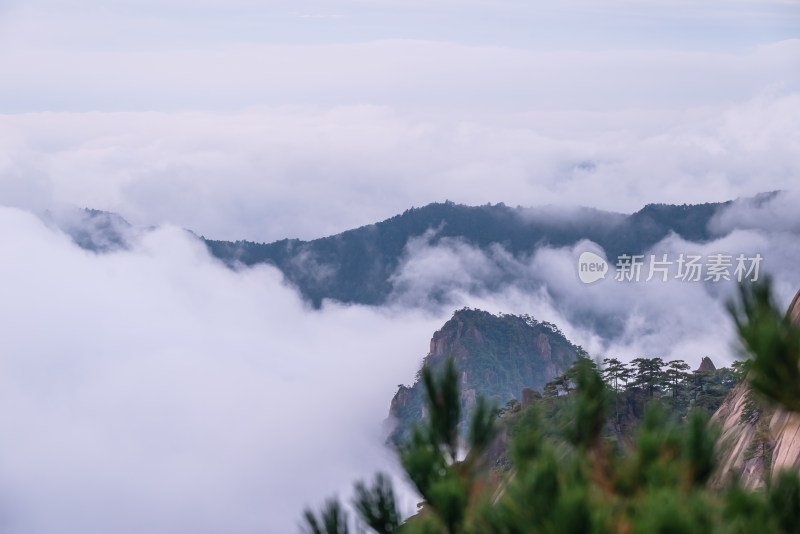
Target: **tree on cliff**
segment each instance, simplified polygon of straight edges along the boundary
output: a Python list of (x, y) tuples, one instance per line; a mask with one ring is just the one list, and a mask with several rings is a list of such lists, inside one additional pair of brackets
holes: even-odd
[[(631, 446), (615, 444), (601, 437), (609, 406), (609, 390), (595, 368), (583, 361), (572, 374), (576, 389), (572, 394), (536, 400), (516, 418), (511, 445), (513, 468), (508, 477), (494, 484), (485, 464), (485, 452), (495, 434), (494, 412), (481, 400), (473, 413), (467, 457), (457, 460), (459, 402), (457, 372), (450, 360), (443, 375), (437, 378), (427, 369), (423, 372), (430, 418), (415, 428), (411, 439), (398, 452), (409, 479), (424, 500), (419, 514), (401, 522), (389, 479), (379, 476), (372, 486), (357, 485), (354, 505), (363, 524), (377, 533), (425, 534), (600, 533), (650, 533), (703, 534), (794, 533), (800, 526), (800, 479), (796, 472), (780, 472), (773, 476), (765, 492), (749, 492), (734, 482), (722, 492), (706, 484), (716, 467), (715, 456), (716, 434), (703, 411), (691, 411), (685, 424), (667, 416), (657, 403), (651, 403)], [(788, 409), (800, 411), (800, 330), (774, 308), (768, 282), (742, 288), (741, 303), (730, 305), (742, 342), (752, 356), (750, 381), (764, 395)], [(349, 531), (340, 504), (330, 500), (319, 513), (305, 511), (306, 531), (315, 534), (342, 534)], [(554, 437), (541, 408), (544, 403), (561, 403), (570, 412), (569, 423)]]
[(669, 384), (672, 390), (672, 394), (673, 400), (677, 398), (680, 383), (687, 379), (691, 375), (687, 372), (691, 367), (682, 360), (673, 360), (667, 363), (667, 368), (664, 372), (665, 381)]
[(664, 370), (663, 372), (664, 363), (661, 357), (650, 358), (640, 357), (631, 361), (634, 367), (634, 385), (641, 388), (652, 398), (655, 392), (664, 382)]

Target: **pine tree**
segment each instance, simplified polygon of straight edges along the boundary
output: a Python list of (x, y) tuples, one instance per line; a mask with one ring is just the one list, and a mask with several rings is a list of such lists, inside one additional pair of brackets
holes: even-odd
[(678, 388), (679, 384), (690, 376), (687, 372), (691, 367), (682, 360), (673, 360), (667, 363), (667, 368), (665, 372), (665, 381), (670, 384), (672, 391), (672, 395), (673, 399), (677, 399), (678, 393)]
[(627, 370), (626, 365), (615, 358), (604, 358), (603, 361), (604, 366), (602, 374), (604, 379), (611, 389), (618, 393), (621, 390), (620, 383), (625, 372)]
[(800, 328), (793, 323), (789, 315), (778, 310), (771, 292), (771, 280), (767, 277), (762, 281), (740, 286), (740, 298), (738, 302), (729, 302), (728, 308), (734, 320), (745, 354), (753, 356), (750, 361), (750, 383), (754, 390), (788, 410), (800, 413)]
[[(408, 477), (424, 500), (418, 515), (401, 522), (389, 478), (379, 474), (372, 485), (357, 484), (354, 505), (362, 524), (378, 534), (514, 534), (521, 533), (563, 534), (622, 533), (727, 534), (796, 533), (800, 528), (800, 478), (795, 470), (773, 474), (765, 491), (747, 491), (734, 481), (722, 492), (707, 485), (715, 469), (716, 428), (710, 427), (704, 410), (690, 411), (685, 422), (668, 414), (662, 402), (651, 402), (632, 444), (612, 446), (603, 436), (611, 391), (591, 361), (582, 358), (564, 377), (576, 388), (572, 393), (539, 399), (514, 416), (510, 449), (514, 469), (495, 485), (486, 464), (486, 452), (496, 434), (495, 410), (481, 399), (473, 411), (466, 458), (457, 460), (459, 401), (457, 373), (451, 359), (437, 378), (427, 367), (422, 372), (430, 417), (415, 428), (412, 438), (397, 450)], [(743, 288), (742, 303), (730, 305), (743, 345), (751, 352), (750, 379), (763, 395), (789, 410), (800, 411), (800, 332), (775, 309), (768, 284)], [(312, 534), (347, 534), (347, 515), (337, 500), (330, 500), (318, 514), (305, 511), (306, 531)], [(660, 358), (638, 358), (636, 383), (652, 394), (661, 384), (664, 365)], [(544, 407), (567, 411), (569, 423), (554, 434)], [(607, 358), (605, 377), (618, 388), (619, 363)], [(686, 373), (683, 362), (671, 361), (667, 372)], [(680, 378), (669, 374), (673, 395)]]
[(635, 377), (634, 385), (639, 387), (646, 391), (650, 397), (653, 397), (655, 392), (660, 388), (664, 381), (664, 370), (663, 372), (664, 363), (661, 357), (649, 358), (640, 357), (635, 359), (631, 362), (635, 367)]

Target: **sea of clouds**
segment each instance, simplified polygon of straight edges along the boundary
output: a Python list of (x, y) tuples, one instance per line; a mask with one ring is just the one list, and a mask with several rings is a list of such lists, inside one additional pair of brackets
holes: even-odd
[[(684, 358), (694, 366), (704, 354), (725, 365), (736, 352), (723, 302), (736, 291), (734, 284), (578, 282), (576, 256), (590, 243), (513, 258), (500, 247), (479, 251), (456, 239), (433, 244), (422, 235), (408, 243), (386, 307), (345, 306), (331, 301), (314, 310), (269, 266), (232, 271), (211, 257), (192, 232), (216, 239), (263, 241), (321, 237), (378, 221), (433, 201), (549, 207), (530, 216), (573, 217), (575, 205), (631, 214), (649, 202), (694, 203), (726, 200), (778, 189), (792, 192), (761, 206), (737, 203), (712, 223), (721, 239), (697, 246), (668, 236), (653, 253), (761, 253), (783, 307), (800, 287), (797, 202), (800, 105), (796, 8), (783, 1), (652, 2), (560, 3), (500, 1), (488, 13), (486, 2), (420, 2), (304, 1), (289, 10), (278, 1), (126, 2), (32, 0), (0, 4), (0, 429), (0, 530), (14, 534), (126, 534), (294, 532), (301, 511), (380, 469), (396, 471), (381, 427), (397, 384), (412, 381), (432, 334), (461, 306), (534, 316), (554, 323), (595, 356)], [(82, 224), (71, 210), (85, 207), (116, 212), (132, 223), (125, 248), (110, 240), (100, 255), (80, 248), (67, 234)], [(404, 512), (414, 511), (415, 496), (404, 491)]]
[[(7, 532), (256, 532), (293, 530), (303, 506), (336, 494), (347, 496), (350, 483), (377, 470), (397, 471), (391, 452), (384, 447), (384, 421), (396, 384), (411, 382), (433, 334), (456, 308), (467, 305), (495, 312), (526, 313), (557, 324), (571, 340), (584, 346), (593, 356), (681, 358), (696, 366), (705, 354), (724, 366), (737, 354), (724, 301), (735, 294), (735, 285), (678, 281), (627, 283), (607, 279), (588, 286), (577, 280), (576, 257), (592, 243), (561, 249), (542, 249), (527, 259), (514, 259), (499, 246), (483, 252), (457, 240), (444, 240), (433, 246), (426, 235), (411, 241), (393, 281), (397, 290), (385, 307), (370, 307), (326, 301), (320, 310), (312, 309), (269, 265), (233, 271), (210, 256), (201, 240), (174, 225), (130, 232), (127, 247), (97, 254), (80, 248), (50, 220), (18, 208), (0, 208), (0, 240), (3, 246), (0, 322), (3, 326), (0, 366), (0, 423), (6, 436), (0, 443), (0, 522)], [(652, 249), (663, 253), (759, 252), (764, 258), (761, 272), (775, 275), (780, 304), (785, 306), (799, 285), (796, 211), (789, 210), (797, 196), (780, 195), (765, 206), (734, 205), (714, 222), (722, 227), (732, 218), (759, 222), (700, 246), (671, 235)], [(413, 510), (413, 495), (404, 492), (405, 512)], [(597, 333), (610, 326), (616, 335), (608, 340)], [(772, 214), (771, 219), (756, 217), (760, 210)]]

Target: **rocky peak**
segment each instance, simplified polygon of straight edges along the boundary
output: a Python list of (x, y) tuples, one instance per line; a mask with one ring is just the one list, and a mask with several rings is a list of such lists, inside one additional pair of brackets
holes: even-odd
[(701, 363), (697, 370), (699, 372), (711, 372), (716, 370), (716, 367), (711, 359), (707, 356), (702, 358)]
[[(495, 400), (500, 407), (513, 398), (519, 398), (523, 389), (542, 390), (545, 383), (566, 370), (576, 359), (579, 348), (569, 342), (555, 325), (537, 321), (531, 317), (506, 314), (495, 315), (484, 311), (465, 308), (455, 312), (450, 320), (432, 336), (429, 353), (424, 357), (423, 364), (438, 370), (451, 355), (459, 371), (462, 402), (462, 421), (466, 421), (478, 396), (482, 395)], [(424, 387), (418, 379), (411, 387), (401, 386), (391, 403), (390, 416), (398, 424), (392, 436), (395, 440), (407, 434), (412, 424), (423, 418)]]

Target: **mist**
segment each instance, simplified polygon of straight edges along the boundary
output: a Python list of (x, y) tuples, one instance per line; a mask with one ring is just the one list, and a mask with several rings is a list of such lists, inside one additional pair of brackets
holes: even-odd
[[(706, 243), (689, 242), (672, 233), (644, 253), (647, 263), (652, 255), (672, 261), (666, 283), (658, 275), (649, 281), (647, 267), (643, 267), (640, 281), (615, 281), (613, 268), (618, 258), (607, 258), (611, 270), (605, 279), (586, 285), (579, 280), (576, 263), (581, 252), (590, 251), (605, 255), (597, 244), (585, 240), (573, 246), (560, 248), (542, 247), (525, 257), (515, 257), (498, 244), (482, 250), (459, 239), (444, 238), (434, 242), (435, 229), (409, 242), (400, 266), (392, 278), (394, 290), (389, 302), (438, 312), (467, 305), (496, 313), (526, 314), (557, 324), (572, 342), (582, 345), (594, 358), (615, 357), (627, 362), (636, 357), (661, 357), (666, 361), (682, 358), (696, 369), (703, 356), (709, 356), (719, 366), (726, 366), (741, 355), (725, 304), (738, 297), (738, 280), (734, 273), (735, 259), (740, 253), (747, 258), (762, 257), (758, 270), (742, 280), (772, 278), (779, 307), (786, 307), (800, 287), (798, 237), (797, 192), (783, 192), (764, 201), (739, 200), (721, 210), (709, 225), (721, 236)], [(724, 254), (735, 258), (727, 279), (708, 280), (705, 272), (697, 282), (674, 279), (678, 269), (674, 263), (681, 254), (708, 257), (715, 254)], [(569, 209), (559, 210), (550, 206), (541, 211), (557, 220), (591, 216), (591, 211)], [(535, 208), (523, 212), (525, 217), (539, 217)]]
[[(0, 3), (0, 427), (0, 530), (13, 534), (172, 534), (294, 532), (303, 509), (335, 494), (345, 499), (353, 481), (380, 470), (396, 472), (383, 427), (397, 384), (412, 382), (433, 334), (460, 306), (527, 315), (553, 323), (593, 356), (682, 358), (695, 367), (706, 354), (723, 366), (737, 355), (724, 303), (736, 293), (735, 283), (579, 283), (575, 268), (579, 253), (598, 248), (591, 242), (514, 257), (500, 245), (481, 250), (457, 239), (430, 239), (436, 229), (410, 240), (392, 280), (393, 294), (384, 307), (324, 303), (313, 310), (272, 266), (230, 269), (210, 256), (200, 237), (264, 242), (324, 237), (386, 219), (412, 207), (447, 200), (470, 205), (493, 203), (529, 207), (522, 216), (569, 223), (602, 210), (626, 215), (650, 203), (718, 202), (775, 190), (789, 191), (765, 203), (736, 202), (712, 222), (714, 241), (696, 245), (668, 235), (651, 253), (761, 254), (783, 307), (800, 286), (797, 206), (800, 142), (800, 20), (795, 6), (781, 0), (689, 2), (544, 2), (303, 0), (290, 8), (282, 2), (161, 0), (131, 2), (12, 0)], [(297, 260), (320, 280), (330, 273), (311, 256)], [(405, 513), (414, 510), (415, 496), (403, 485)], [(115, 213), (88, 218), (83, 208)]]
[[(483, 251), (454, 238), (432, 240), (436, 229), (409, 241), (400, 266), (391, 280), (395, 290), (386, 306), (370, 307), (326, 302), (316, 311), (271, 266), (231, 269), (210, 256), (203, 242), (179, 227), (124, 228), (125, 247), (108, 246), (101, 254), (80, 248), (61, 228), (103, 234), (84, 217), (53, 212), (41, 216), (8, 206), (0, 209), (0, 242), (4, 243), (0, 315), (5, 334), (0, 340), (0, 400), (6, 408), (0, 415), (7, 437), (0, 444), (0, 523), (7, 532), (26, 534), (57, 532), (282, 532), (295, 530), (302, 509), (335, 494), (347, 498), (351, 483), (379, 470), (397, 473), (393, 454), (384, 444), (389, 403), (398, 383), (411, 384), (433, 333), (460, 307), (469, 306), (497, 313), (524, 313), (556, 324), (572, 342), (582, 345), (594, 357), (683, 359), (695, 368), (704, 355), (722, 367), (738, 356), (724, 302), (735, 296), (736, 282), (618, 282), (610, 278), (588, 286), (577, 280), (576, 260), (581, 251), (599, 248), (588, 240), (566, 248), (542, 248), (527, 257), (515, 258), (498, 244)], [(647, 253), (762, 254), (761, 275), (773, 275), (780, 304), (785, 306), (799, 286), (796, 213), (789, 209), (797, 194), (783, 193), (761, 203), (735, 202), (711, 222), (723, 237), (698, 245), (671, 234)], [(563, 221), (586, 212), (569, 208), (562, 213), (552, 206), (543, 211)], [(413, 510), (414, 495), (397, 475), (408, 514)]]
[(208, 256), (204, 245), (185, 231), (171, 226), (141, 233), (130, 249), (95, 255), (76, 246), (69, 237), (29, 213), (9, 208), (0, 208), (0, 238), (4, 253), (0, 268), (0, 318), (4, 333), (0, 341), (0, 421), (5, 437), (0, 443), (0, 524), (6, 533), (85, 532), (293, 532), (303, 508), (337, 493), (345, 497), (352, 481), (379, 470), (392, 471), (392, 453), (383, 447), (383, 425), (396, 384), (412, 381), (431, 335), (443, 319), (414, 311), (328, 304), (319, 312), (309, 309), (269, 266), (235, 273)]
[(584, 111), (489, 113), (473, 110), (455, 113), (443, 111), (407, 111), (394, 106), (270, 107), (237, 112), (30, 113), (0, 116), (0, 136), (5, 146), (0, 162), (0, 196), (3, 204), (39, 211), (66, 206), (112, 211), (139, 226), (174, 224), (210, 238), (267, 242), (287, 238), (314, 239), (383, 220), (412, 207), (445, 200), (472, 205), (503, 202), (512, 206), (583, 206), (629, 214), (652, 202), (683, 204), (721, 201), (797, 186), (799, 140), (795, 125), (800, 119), (800, 95), (768, 93), (749, 99), (673, 111), (654, 109), (596, 112)]

